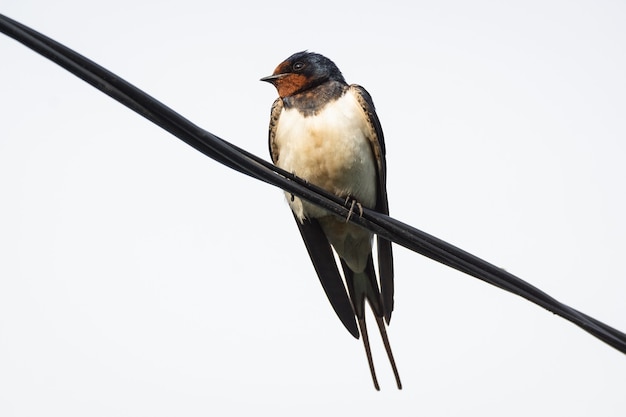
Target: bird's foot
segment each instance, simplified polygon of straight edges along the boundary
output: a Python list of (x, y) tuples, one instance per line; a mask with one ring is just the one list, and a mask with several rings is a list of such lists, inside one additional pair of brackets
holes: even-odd
[(352, 214), (353, 214), (355, 205), (358, 208), (359, 212), (359, 216), (362, 217), (363, 213), (363, 208), (360, 202), (359, 202), (354, 198), (351, 196), (347, 196), (344, 205), (348, 206), (348, 204), (350, 208), (346, 219), (346, 224), (350, 219)]

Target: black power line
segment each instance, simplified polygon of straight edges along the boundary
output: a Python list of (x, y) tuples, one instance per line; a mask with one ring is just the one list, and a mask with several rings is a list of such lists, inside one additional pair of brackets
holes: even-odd
[[(342, 199), (304, 181), (260, 158), (202, 129), (136, 87), (92, 61), (59, 43), (5, 16), (0, 15), (0, 31), (56, 63), (78, 77), (174, 135), (207, 156), (237, 171), (273, 185), (316, 204), (340, 216), (347, 217), (349, 211)], [(363, 208), (362, 216), (351, 216), (350, 220), (389, 240), (446, 265), (524, 298), (568, 320), (621, 352), (626, 354), (626, 334), (564, 304), (510, 273), (448, 243), (388, 216)]]

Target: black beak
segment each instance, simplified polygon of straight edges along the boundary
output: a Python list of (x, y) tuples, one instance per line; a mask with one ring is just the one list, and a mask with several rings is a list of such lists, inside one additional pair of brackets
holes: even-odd
[(269, 83), (274, 84), (276, 80), (280, 79), (281, 78), (287, 74), (274, 74), (276, 75), (272, 75), (261, 78), (260, 81), (268, 82)]

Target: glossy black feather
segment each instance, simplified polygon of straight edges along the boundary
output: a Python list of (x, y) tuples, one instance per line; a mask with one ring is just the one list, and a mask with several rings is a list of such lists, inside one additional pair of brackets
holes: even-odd
[(359, 331), (355, 319), (355, 315), (336, 263), (333, 254), (331, 246), (316, 219), (305, 219), (302, 223), (293, 215), (297, 224), (310, 257), (326, 295), (337, 315), (346, 328), (355, 338), (359, 338)]
[[(386, 151), (383, 131), (374, 106), (372, 98), (364, 88), (358, 85), (351, 85), (350, 88), (354, 89), (358, 95), (361, 106), (363, 110), (366, 114), (376, 137), (371, 140), (372, 150), (377, 159), (378, 167), (377, 201), (376, 202), (375, 210), (388, 216), (389, 210), (386, 181)], [(392, 246), (390, 241), (377, 236), (377, 245), (378, 265), (381, 295), (383, 303), (383, 313), (386, 320), (389, 324), (394, 306), (394, 279)]]

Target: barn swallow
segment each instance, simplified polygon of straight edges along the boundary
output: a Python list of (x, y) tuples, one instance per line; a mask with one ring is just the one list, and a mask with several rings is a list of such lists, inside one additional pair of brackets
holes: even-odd
[[(275, 165), (342, 198), (349, 204), (351, 214), (355, 206), (370, 208), (385, 214), (389, 213), (386, 185), (385, 147), (382, 129), (371, 98), (367, 91), (359, 85), (348, 85), (338, 67), (329, 59), (319, 54), (303, 51), (294, 54), (278, 65), (272, 75), (261, 79), (274, 85), (279, 96), (272, 105), (269, 130), (269, 148), (272, 160)], [(393, 309), (393, 263), (391, 242), (377, 236), (378, 280), (374, 266), (372, 250), (373, 233), (313, 204), (287, 193), (286, 197), (321, 283), (334, 310), (348, 331), (357, 339), (361, 335), (375, 389), (379, 389), (371, 353), (365, 319), (365, 300), (373, 312), (399, 389), (401, 383), (386, 331)], [(339, 257), (345, 279), (344, 286), (331, 246)]]

